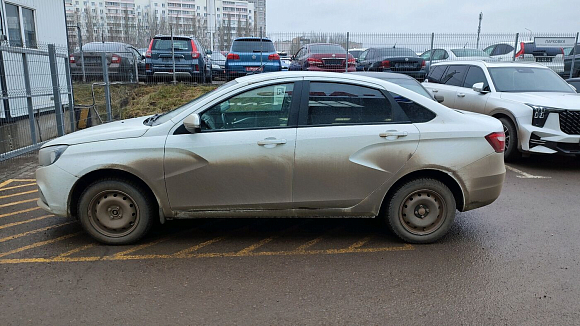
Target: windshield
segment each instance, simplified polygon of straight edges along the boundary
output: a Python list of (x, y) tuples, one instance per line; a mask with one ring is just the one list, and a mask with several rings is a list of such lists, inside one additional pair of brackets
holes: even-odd
[(563, 79), (550, 69), (545, 68), (523, 67), (502, 67), (498, 68), (488, 68), (488, 69), (497, 92), (558, 92), (573, 93), (573, 91)]
[(184, 105), (173, 110), (162, 114), (162, 115), (157, 118), (152, 125), (158, 125), (166, 122), (178, 115), (198, 102), (209, 95), (216, 91), (226, 89), (233, 86), (238, 83), (234, 80), (226, 83), (217, 88), (212, 91), (208, 92), (189, 102)]
[(340, 54), (346, 54), (346, 50), (339, 45), (327, 44), (323, 44), (325, 45), (315, 45), (310, 47), (310, 53), (319, 54), (325, 54), (329, 53)]
[(226, 57), (222, 54), (219, 52), (213, 52), (211, 55), (212, 60), (219, 61), (225, 61), (226, 59)]
[(406, 56), (417, 57), (416, 53), (410, 49), (406, 48), (381, 48), (376, 50), (380, 56)]
[(258, 39), (259, 40), (253, 39), (242, 40), (238, 40), (234, 41), (232, 47), (231, 52), (276, 52), (273, 43), (269, 40), (262, 40), (262, 42)]
[(385, 80), (393, 83), (403, 87), (414, 92), (424, 96), (430, 99), (434, 99), (431, 96), (423, 86), (415, 80), (411, 79), (395, 78), (393, 79), (383, 79)]
[(490, 56), (483, 51), (478, 49), (452, 49), (451, 51), (458, 57), (487, 57)]

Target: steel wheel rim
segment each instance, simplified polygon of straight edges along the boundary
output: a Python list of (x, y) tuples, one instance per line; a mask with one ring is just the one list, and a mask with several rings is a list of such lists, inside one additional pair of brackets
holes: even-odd
[(505, 137), (504, 148), (505, 146), (504, 151), (508, 152), (507, 151), (509, 147), (510, 137), (510, 135), (509, 130), (507, 126), (504, 124), (503, 123), (503, 128)]
[(92, 198), (89, 204), (88, 213), (90, 224), (100, 233), (109, 237), (122, 237), (127, 235), (134, 231), (138, 224), (140, 218), (139, 209), (133, 198), (124, 192), (117, 190), (106, 190), (99, 193)]
[(442, 196), (435, 191), (428, 189), (417, 190), (406, 196), (399, 209), (399, 219), (404, 229), (409, 232), (415, 235), (427, 235), (431, 234), (440, 228), (446, 219), (444, 212), (446, 211), (446, 203)]

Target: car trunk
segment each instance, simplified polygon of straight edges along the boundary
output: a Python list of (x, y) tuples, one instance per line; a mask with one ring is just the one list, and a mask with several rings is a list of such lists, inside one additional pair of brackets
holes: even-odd
[(192, 53), (193, 51), (191, 39), (179, 38), (173, 38), (173, 54), (172, 51), (172, 41), (170, 37), (167, 38), (155, 38), (151, 46), (150, 58), (152, 63), (157, 65), (160, 64), (164, 66), (167, 65), (168, 67), (173, 65), (173, 58), (174, 56), (176, 66), (188, 65), (192, 64), (191, 60), (193, 59)]
[(346, 61), (346, 54), (337, 54), (329, 53), (323, 54), (319, 53), (317, 54), (311, 54), (310, 58), (317, 59), (322, 61), (322, 65), (318, 65), (318, 67), (328, 69), (344, 69)]
[(232, 46), (232, 52), (236, 53), (239, 57), (239, 61), (246, 67), (246, 71), (259, 71), (261, 66), (269, 62), (269, 55), (276, 53), (272, 42), (268, 41), (252, 40), (237, 40)]
[(390, 70), (395, 71), (417, 71), (421, 70), (422, 66), (423, 59), (416, 57), (409, 57), (403, 56), (399, 57), (386, 57), (381, 60), (390, 62)]

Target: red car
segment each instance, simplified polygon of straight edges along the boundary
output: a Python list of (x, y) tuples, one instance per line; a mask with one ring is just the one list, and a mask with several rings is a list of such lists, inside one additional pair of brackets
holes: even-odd
[[(339, 72), (345, 72), (347, 61), (347, 52), (343, 47), (337, 44), (323, 43), (314, 43), (303, 46), (292, 58), (293, 61), (288, 70), (303, 70), (316, 71)], [(350, 54), (348, 54), (348, 71), (352, 72), (356, 71), (356, 59)]]

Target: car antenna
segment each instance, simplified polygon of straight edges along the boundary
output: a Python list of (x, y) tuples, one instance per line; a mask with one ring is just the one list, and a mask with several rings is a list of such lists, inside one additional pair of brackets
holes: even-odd
[(469, 42), (466, 42), (463, 48), (465, 49), (468, 43)]
[(394, 49), (396, 46), (396, 42), (393, 46)]

